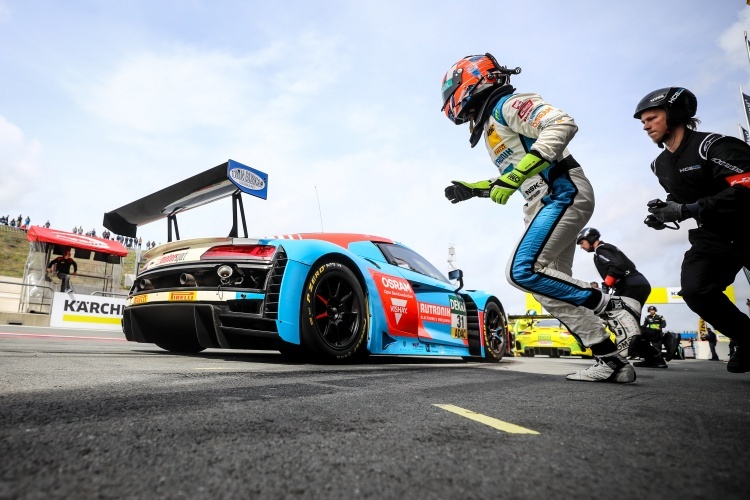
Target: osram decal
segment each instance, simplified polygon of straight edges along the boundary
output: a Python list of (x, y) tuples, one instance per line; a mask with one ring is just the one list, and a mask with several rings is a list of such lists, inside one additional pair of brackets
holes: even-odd
[(400, 335), (417, 336), (419, 316), (416, 297), (408, 281), (402, 278), (388, 275), (369, 269), (376, 287), (385, 313), (389, 331), (393, 334)]

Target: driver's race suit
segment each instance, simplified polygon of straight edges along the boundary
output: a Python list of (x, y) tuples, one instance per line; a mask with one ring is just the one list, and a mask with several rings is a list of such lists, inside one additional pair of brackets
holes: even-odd
[(568, 114), (544, 101), (539, 95), (531, 93), (519, 93), (501, 97), (484, 125), (484, 136), (487, 149), (500, 174), (514, 167), (532, 149), (549, 162), (551, 167), (525, 181), (520, 188), (525, 200), (524, 211), (525, 231), (512, 254), (506, 270), (506, 275), (510, 283), (520, 289), (529, 292), (587, 346), (599, 343), (610, 338), (600, 319), (592, 312), (602, 299), (601, 292), (592, 288), (589, 282), (571, 278), (577, 235), (591, 217), (595, 204), (593, 190), (581, 167), (567, 150), (567, 146), (577, 131), (577, 125)]

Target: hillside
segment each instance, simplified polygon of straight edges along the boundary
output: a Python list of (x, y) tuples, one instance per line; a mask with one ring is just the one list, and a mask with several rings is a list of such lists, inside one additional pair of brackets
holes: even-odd
[[(19, 278), (23, 278), (24, 268), (29, 252), (29, 244), (25, 232), (8, 227), (0, 224), (0, 276)], [(135, 252), (131, 250), (125, 258), (124, 269), (124, 273), (128, 272), (132, 273), (134, 268), (135, 256)]]
[(23, 278), (24, 267), (29, 251), (29, 243), (26, 237), (26, 233), (6, 226), (0, 226), (0, 276), (19, 278)]

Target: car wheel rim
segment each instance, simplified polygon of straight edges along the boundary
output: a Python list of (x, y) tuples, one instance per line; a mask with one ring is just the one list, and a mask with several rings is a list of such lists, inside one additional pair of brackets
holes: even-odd
[(505, 340), (502, 334), (502, 321), (499, 313), (493, 310), (491, 310), (486, 313), (486, 326), (489, 337), (489, 349), (496, 354), (504, 353)]
[(338, 350), (345, 349), (355, 342), (360, 327), (361, 317), (361, 307), (354, 287), (346, 278), (339, 276), (330, 276), (322, 279), (315, 288), (314, 325), (321, 339), (330, 347)]

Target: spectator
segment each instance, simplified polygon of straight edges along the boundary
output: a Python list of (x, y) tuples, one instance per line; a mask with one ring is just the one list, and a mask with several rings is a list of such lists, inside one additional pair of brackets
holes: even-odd
[(50, 227), (50, 223), (48, 219), (44, 225), (45, 228), (49, 228)]
[(25, 227), (28, 228), (30, 227), (30, 224), (31, 220), (29, 216), (27, 216), (25, 220)]

